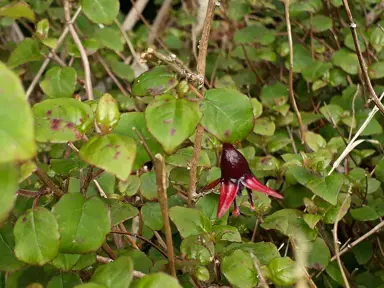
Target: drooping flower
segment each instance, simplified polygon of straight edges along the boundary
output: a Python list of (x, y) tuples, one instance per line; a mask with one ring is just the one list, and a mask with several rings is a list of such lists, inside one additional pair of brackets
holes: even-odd
[(229, 208), (232, 203), (234, 204), (234, 208), (233, 215), (238, 216), (240, 212), (238, 207), (236, 204), (236, 195), (240, 195), (244, 187), (246, 188), (248, 195), (251, 209), (254, 210), (254, 205), (252, 195), (252, 190), (255, 190), (277, 198), (283, 198), (283, 196), (258, 181), (250, 169), (247, 161), (245, 158), (232, 144), (224, 143), (221, 158), (220, 169), (221, 167), (221, 177), (212, 182), (202, 189), (207, 190), (212, 189), (220, 183), (220, 195), (218, 207), (217, 216), (219, 218), (223, 216)]

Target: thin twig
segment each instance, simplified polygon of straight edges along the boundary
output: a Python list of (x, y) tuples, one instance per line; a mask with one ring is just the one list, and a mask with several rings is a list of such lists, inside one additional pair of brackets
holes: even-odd
[(113, 22), (119, 27), (120, 31), (123, 36), (124, 40), (125, 40), (132, 55), (135, 60), (136, 63), (140, 64), (140, 59), (137, 54), (132, 43), (127, 34), (124, 30), (124, 29), (121, 25), (119, 21), (117, 19)]
[(172, 0), (164, 0), (160, 9), (158, 12), (151, 29), (149, 33), (148, 39), (147, 41), (148, 45), (152, 45), (161, 28), (169, 15), (169, 11), (171, 7), (172, 3)]
[(132, 129), (136, 134), (140, 140), (140, 142), (143, 146), (147, 154), (152, 161), (154, 158), (151, 152), (149, 147), (144, 138), (141, 134), (137, 129), (136, 127), (132, 127)]
[(97, 53), (95, 53), (97, 60), (100, 62), (104, 69), (110, 77), (112, 80), (123, 94), (123, 95), (128, 96), (129, 94), (127, 90), (124, 87), (113, 73), (111, 69), (110, 69), (108, 65), (102, 57)]
[[(43, 63), (38, 72), (35, 76), (27, 90), (26, 94), (26, 98), (28, 99), (32, 93), (35, 87), (39, 81), (46, 68), (50, 62), (53, 56), (53, 53), (60, 47), (63, 42), (69, 31), (69, 29), (67, 25), (64, 29), (57, 42), (55, 49), (52, 49)], [(70, 21), (72, 23), (74, 22), (81, 11), (81, 10), (80, 6), (75, 13)]]
[(83, 182), (80, 190), (81, 194), (86, 195), (86, 193), (90, 184), (91, 180), (92, 182), (93, 171), (93, 167), (95, 166), (90, 165), (88, 168), (87, 175), (85, 179), (84, 184)]
[[(137, 250), (140, 250), (136, 243), (135, 242), (133, 238), (132, 240), (132, 236), (126, 234), (124, 235), (131, 246)], [(119, 226), (120, 230), (124, 232), (128, 232), (127, 231), (123, 223), (120, 223)]]
[(286, 0), (284, 1), (285, 7), (285, 14), (287, 29), (288, 36), (289, 50), (290, 55), (289, 56), (289, 93), (291, 101), (291, 104), (295, 113), (297, 118), (300, 131), (301, 141), (302, 143), (306, 142), (304, 141), (305, 129), (302, 120), (300, 112), (297, 106), (294, 94), (293, 87), (293, 64), (294, 66), (293, 59), (293, 45), (291, 27), (289, 9), (290, 4), (290, 0)]
[(80, 53), (81, 59), (82, 61), (85, 74), (85, 84), (87, 95), (88, 100), (92, 100), (94, 99), (93, 94), (92, 81), (91, 76), (91, 72), (87, 54), (81, 41), (72, 22), (71, 23), (70, 12), (70, 7), (69, 0), (63, 0), (64, 4), (64, 12), (68, 27), (72, 37)]
[(58, 197), (60, 197), (64, 195), (64, 193), (50, 178), (47, 174), (36, 165), (36, 169), (34, 173), (38, 176), (39, 179), (49, 188), (50, 188), (53, 193)]
[(174, 256), (174, 252), (172, 235), (169, 217), (168, 208), (167, 192), (166, 183), (167, 181), (165, 164), (164, 159), (161, 154), (155, 154), (155, 166), (156, 174), (157, 192), (162, 214), (166, 239), (168, 259), (169, 263), (169, 271), (172, 276), (176, 277), (176, 273)]
[(354, 22), (352, 14), (349, 7), (348, 0), (343, 0), (344, 7), (350, 23), (349, 24), (353, 39), (357, 56), (359, 61), (359, 63), (363, 76), (365, 84), (367, 87), (371, 98), (379, 109), (382, 114), (384, 114), (384, 106), (379, 99), (371, 83), (368, 73), (368, 69), (361, 51), (360, 45), (357, 34), (356, 29), (357, 25)]
[(260, 285), (265, 288), (269, 288), (269, 285), (268, 285), (260, 267), (259, 262), (256, 256), (251, 252), (250, 254), (253, 260), (254, 265), (256, 269), (258, 277), (260, 280)]
[(160, 61), (166, 64), (175, 72), (181, 77), (186, 79), (189, 82), (198, 87), (202, 86), (204, 83), (204, 79), (201, 75), (197, 75), (191, 72), (189, 68), (185, 66), (182, 62), (178, 60), (174, 54), (167, 56), (163, 54), (152, 48), (148, 48), (146, 52), (142, 53), (141, 59), (145, 60)]
[(139, 19), (139, 17), (146, 6), (148, 2), (148, 0), (139, 0), (136, 2), (131, 4), (134, 4), (129, 12), (126, 17), (123, 23), (123, 27), (124, 31), (128, 31), (132, 30), (135, 25)]
[[(207, 53), (209, 37), (210, 33), (212, 20), (214, 15), (215, 5), (216, 5), (215, 0), (209, 0), (208, 8), (207, 9), (201, 38), (199, 48), (199, 52), (197, 64), (197, 72), (199, 76), (201, 76), (204, 81), (205, 76), (206, 60)], [(204, 130), (203, 126), (199, 124), (196, 130), (195, 142), (194, 143), (193, 156), (191, 161), (189, 186), (188, 195), (188, 206), (192, 208), (192, 197), (196, 191), (197, 175), (197, 162), (200, 154), (202, 138)]]
[(351, 196), (348, 193), (342, 204), (337, 214), (335, 223), (334, 224), (333, 235), (335, 252), (335, 256), (337, 260), (340, 270), (344, 283), (346, 288), (350, 288), (350, 284), (349, 283), (346, 275), (340, 258), (339, 243), (337, 234), (338, 226), (338, 222), (342, 219), (340, 219), (346, 204)]

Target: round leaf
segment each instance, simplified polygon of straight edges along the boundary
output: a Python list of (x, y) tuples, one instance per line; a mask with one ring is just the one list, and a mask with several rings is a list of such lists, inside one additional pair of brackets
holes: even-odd
[(23, 64), (34, 61), (38, 61), (42, 59), (43, 58), (41, 53), (40, 52), (39, 42), (36, 40), (29, 38), (27, 38), (20, 42), (17, 46), (12, 52), (10, 56), (8, 61), (8, 65), (10, 68), (14, 68)]
[(143, 173), (140, 177), (141, 186), (140, 187), (140, 192), (143, 197), (149, 200), (155, 200), (158, 198), (157, 189), (156, 179), (156, 175), (155, 171), (152, 171), (147, 173)]
[(166, 152), (170, 154), (176, 150), (180, 144), (182, 144), (186, 139), (192, 135), (202, 116), (197, 103), (190, 102), (184, 99), (176, 99), (170, 95), (165, 95), (153, 102), (146, 108), (145, 115), (148, 129), (153, 136), (160, 142)]
[(203, 116), (201, 124), (212, 134), (222, 141), (232, 143), (242, 140), (253, 130), (253, 108), (247, 96), (237, 91), (237, 90), (223, 88), (221, 89), (214, 89), (208, 90), (205, 94), (205, 100), (202, 107)]
[(15, 256), (13, 251), (15, 243), (13, 232), (13, 228), (11, 224), (7, 223), (0, 230), (0, 270), (5, 271), (12, 271), (16, 270), (20, 268), (24, 265), (24, 263), (18, 260)]
[(60, 242), (59, 240), (60, 236), (56, 219), (50, 211), (41, 207), (34, 209), (29, 209), (24, 215), (20, 216), (16, 223), (14, 228), (15, 244), (15, 254), (17, 258), (31, 265), (43, 265), (52, 260), (57, 256)]
[(83, 160), (108, 172), (115, 175), (119, 179), (124, 181), (127, 180), (131, 172), (133, 163), (136, 155), (136, 144), (131, 138), (114, 134), (99, 136), (101, 137), (96, 136), (89, 140), (80, 150), (79, 155)]
[(104, 94), (102, 98), (98, 102), (96, 110), (96, 122), (98, 127), (102, 133), (106, 134), (110, 132), (112, 128), (116, 126), (119, 120), (120, 113), (117, 101), (109, 94)]
[(121, 202), (116, 200), (111, 206), (111, 212), (112, 226), (114, 226), (134, 217), (139, 213), (138, 209), (130, 204)]
[(122, 40), (121, 33), (118, 29), (115, 29), (108, 27), (107, 27), (97, 30), (94, 36), (98, 41), (100, 41), (101, 45), (112, 50), (117, 51), (122, 51), (124, 47), (124, 44)]
[(296, 276), (295, 269), (295, 263), (288, 257), (283, 257), (281, 258), (276, 258), (271, 261), (268, 265), (268, 269), (270, 274), (270, 278), (275, 285), (282, 286), (286, 286), (293, 285), (296, 281), (295, 274)]
[(160, 205), (158, 202), (146, 202), (141, 209), (141, 213), (144, 224), (147, 226), (151, 229), (157, 231), (162, 229), (163, 227), (163, 220)]
[(40, 142), (65, 143), (69, 141), (73, 142), (82, 139), (83, 135), (93, 123), (93, 113), (92, 108), (88, 105), (72, 98), (59, 98), (55, 99), (49, 99), (41, 102), (33, 106), (33, 110), (35, 117), (36, 140)]
[(82, 282), (79, 275), (71, 273), (62, 273), (62, 274), (55, 276), (48, 282), (47, 288), (72, 287), (76, 286), (77, 284), (81, 284)]
[(161, 95), (169, 91), (173, 88), (177, 86), (178, 82), (174, 74), (168, 71), (167, 66), (157, 66), (152, 69), (141, 74), (134, 82), (132, 86), (132, 93), (136, 96), (156, 96)]
[(358, 74), (359, 69), (359, 65), (357, 57), (355, 53), (350, 52), (346, 49), (342, 48), (334, 53), (332, 59), (333, 64), (339, 67), (343, 70), (349, 74), (354, 75)]
[(207, 265), (213, 260), (215, 252), (215, 248), (214, 244), (207, 235), (201, 234), (203, 235), (196, 235), (190, 236), (184, 239), (181, 244), (180, 248), (181, 254), (187, 256), (187, 259), (192, 259), (197, 260), (203, 265)]
[(240, 250), (236, 250), (229, 255), (224, 257), (221, 266), (221, 270), (224, 275), (229, 282), (233, 285), (238, 287), (247, 288), (247, 287), (251, 288), (256, 286), (258, 282), (257, 273), (254, 265), (253, 260), (250, 254), (239, 249)]
[(52, 98), (68, 98), (72, 97), (72, 96), (75, 91), (77, 74), (75, 69), (71, 67), (54, 67), (46, 72), (44, 79), (40, 82), (40, 86), (44, 93), (48, 96)]
[(108, 288), (128, 288), (132, 280), (133, 264), (130, 258), (125, 256), (122, 256), (112, 262), (101, 266), (97, 268), (92, 277), (90, 281), (104, 286)]
[(25, 97), (24, 90), (19, 78), (1, 62), (0, 63), (0, 132), (0, 163), (15, 161), (23, 161), (28, 160), (34, 156), (36, 152), (36, 146), (34, 140), (33, 118), (31, 110)]
[(98, 1), (90, 0), (82, 0), (81, 2), (85, 15), (92, 21), (99, 24), (111, 24), (118, 14), (120, 6), (120, 2), (117, 0), (96, 0)]
[(98, 198), (91, 198), (86, 200), (81, 194), (77, 193), (65, 194), (53, 208), (53, 213), (58, 221), (61, 239), (60, 244), (60, 252), (67, 253), (78, 253), (82, 254), (97, 250), (104, 242), (107, 234), (110, 230), (111, 223), (109, 212), (103, 202)]
[(173, 288), (182, 288), (177, 279), (174, 278), (169, 275), (159, 272), (161, 273), (156, 273), (149, 275), (145, 276), (138, 281), (136, 285), (136, 288), (158, 288), (162, 287)]
[(207, 233), (212, 231), (212, 226), (210, 220), (200, 211), (195, 209), (182, 207), (176, 206), (169, 209), (169, 215), (171, 219), (175, 224), (179, 232), (184, 239), (189, 236), (196, 235), (203, 233)]

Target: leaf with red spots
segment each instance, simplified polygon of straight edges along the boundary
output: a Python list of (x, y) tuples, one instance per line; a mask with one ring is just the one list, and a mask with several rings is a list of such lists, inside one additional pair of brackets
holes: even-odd
[(166, 152), (170, 154), (176, 150), (184, 141), (194, 133), (195, 129), (201, 118), (201, 113), (197, 104), (184, 99), (177, 99), (170, 95), (163, 95), (159, 97), (148, 106), (145, 112), (146, 121), (149, 132), (160, 142)]
[(112, 174), (123, 181), (127, 180), (131, 172), (133, 163), (136, 155), (136, 143), (130, 137), (113, 134), (108, 134), (108, 135), (92, 137), (80, 150), (79, 155), (83, 160)]
[(59, 98), (55, 99), (49, 99), (34, 105), (33, 110), (35, 117), (36, 140), (40, 142), (65, 143), (69, 141), (73, 142), (82, 139), (85, 132), (92, 126), (94, 117), (92, 109), (88, 104), (79, 101), (71, 98)]
[(33, 118), (32, 112), (26, 99), (23, 87), (17, 75), (0, 62), (0, 91), (0, 163), (5, 163), (15, 161), (25, 161), (34, 157), (36, 153), (36, 147), (34, 139)]
[(158, 66), (145, 72), (138, 77), (134, 82), (132, 88), (132, 93), (136, 96), (156, 96), (161, 95), (168, 92), (173, 88), (177, 86), (178, 82), (174, 74), (168, 71), (167, 66)]
[(203, 118), (201, 123), (204, 128), (223, 142), (232, 143), (243, 140), (246, 137), (251, 133), (254, 125), (253, 108), (247, 96), (233, 89), (225, 88), (218, 89), (211, 89), (205, 93), (205, 99), (202, 105)]

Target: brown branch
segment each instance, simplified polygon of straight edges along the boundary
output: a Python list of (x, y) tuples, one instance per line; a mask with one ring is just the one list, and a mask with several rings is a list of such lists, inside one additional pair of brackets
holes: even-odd
[(335, 256), (336, 258), (339, 266), (342, 277), (346, 288), (350, 288), (350, 286), (346, 275), (344, 269), (343, 265), (340, 258), (339, 243), (337, 234), (338, 228), (338, 222), (342, 219), (340, 219), (345, 205), (349, 199), (350, 195), (348, 193), (342, 204), (337, 214), (335, 224), (334, 222), (333, 235), (334, 242)]
[(131, 9), (124, 20), (123, 25), (124, 32), (125, 31), (127, 31), (132, 30), (132, 29), (135, 25), (139, 19), (139, 17), (146, 6), (148, 2), (148, 0), (139, 0), (135, 3), (131, 3), (133, 4)]
[(287, 28), (289, 47), (289, 53), (290, 51), (289, 58), (289, 92), (291, 103), (292, 106), (297, 118), (299, 126), (301, 139), (301, 142), (304, 143), (304, 137), (305, 129), (302, 120), (300, 112), (297, 106), (294, 94), (293, 87), (293, 64), (294, 66), (293, 59), (293, 45), (291, 27), (289, 9), (290, 4), (290, 0), (286, 0), (284, 1), (285, 9), (285, 16)]
[[(27, 90), (26, 95), (27, 100), (32, 93), (35, 87), (39, 81), (46, 68), (50, 62), (53, 56), (53, 55), (63, 42), (69, 31), (69, 27), (67, 26), (66, 26), (63, 31), (58, 40), (55, 49), (52, 49), (43, 63), (38, 72), (35, 76)], [(70, 21), (70, 24), (74, 22), (81, 11), (81, 8), (78, 8), (74, 15)]]
[(123, 94), (123, 95), (128, 96), (129, 94), (128, 92), (116, 77), (111, 70), (108, 65), (101, 56), (97, 53), (95, 53), (95, 55), (98, 61), (100, 62), (104, 69), (112, 80)]
[(181, 77), (184, 78), (198, 88), (204, 84), (204, 79), (201, 75), (197, 75), (191, 72), (189, 68), (185, 66), (182, 62), (178, 60), (174, 54), (171, 54), (171, 56), (167, 56), (159, 52), (152, 48), (148, 48), (146, 52), (142, 53), (141, 58), (142, 60), (160, 61), (166, 64), (175, 72)]
[[(202, 34), (199, 47), (199, 52), (197, 64), (197, 74), (204, 80), (205, 76), (206, 62), (206, 58), (207, 54), (209, 37), (216, 4), (214, 0), (209, 0), (208, 7), (206, 13)], [(192, 207), (192, 199), (193, 195), (196, 191), (197, 175), (197, 163), (200, 153), (201, 149), (201, 145), (204, 128), (199, 124), (196, 130), (195, 142), (194, 143), (193, 156), (191, 161), (189, 186), (188, 195), (188, 207)]]
[(132, 127), (132, 129), (136, 134), (139, 139), (140, 139), (140, 143), (143, 145), (144, 149), (151, 160), (153, 160), (154, 157), (153, 156), (151, 152), (149, 147), (144, 138), (141, 134), (137, 129), (136, 127)]
[(163, 25), (167, 18), (169, 14), (169, 10), (170, 10), (172, 4), (172, 0), (164, 0), (162, 5), (159, 11), (158, 12), (151, 29), (149, 33), (149, 36), (147, 41), (148, 45), (152, 45), (155, 39), (158, 35), (159, 31)]
[(49, 188), (50, 188), (53, 193), (58, 197), (60, 197), (64, 195), (64, 193), (50, 178), (47, 174), (36, 165), (36, 171), (34, 172), (43, 183)]
[(176, 273), (174, 256), (174, 252), (172, 236), (168, 210), (167, 192), (166, 183), (167, 181), (165, 164), (164, 159), (161, 154), (155, 154), (155, 165), (156, 175), (157, 191), (163, 219), (165, 234), (166, 238), (167, 250), (169, 265), (169, 271), (172, 276), (176, 278)]
[(359, 63), (363, 76), (363, 77), (365, 84), (368, 88), (369, 93), (371, 98), (382, 114), (384, 114), (384, 105), (382, 104), (372, 86), (368, 73), (368, 69), (362, 54), (358, 37), (356, 30), (357, 25), (354, 23), (352, 14), (349, 7), (348, 0), (343, 0), (344, 7), (350, 23), (349, 24), (353, 39), (357, 56), (359, 61)]
[(90, 165), (88, 168), (87, 175), (83, 184), (82, 185), (81, 190), (80, 188), (81, 194), (83, 194), (85, 196), (89, 186), (93, 178), (93, 167), (95, 166)]
[(112, 249), (107, 243), (106, 241), (102, 246), (102, 248), (107, 255), (108, 253), (108, 256), (114, 260), (118, 258), (117, 257), (115, 253)]
[(72, 37), (80, 53), (81, 59), (83, 64), (85, 75), (85, 84), (87, 96), (88, 100), (94, 100), (93, 93), (92, 85), (91, 72), (87, 54), (72, 22), (71, 23), (70, 14), (70, 7), (69, 0), (63, 0), (64, 4), (64, 13), (67, 24), (68, 27)]

